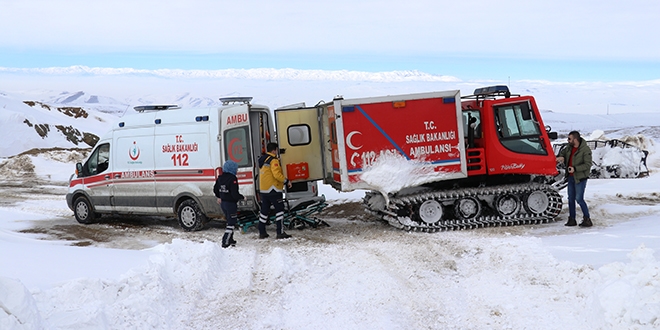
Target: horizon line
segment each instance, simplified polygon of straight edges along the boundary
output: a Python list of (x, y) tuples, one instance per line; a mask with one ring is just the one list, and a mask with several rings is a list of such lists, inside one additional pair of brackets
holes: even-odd
[[(19, 74), (39, 74), (56, 76), (61, 75), (74, 76), (78, 75), (87, 76), (91, 75), (98, 76), (151, 76), (165, 78), (214, 79), (230, 78), (235, 79), (273, 80), (346, 81), (399, 82), (405, 82), (418, 81), (422, 82), (467, 83), (488, 81), (492, 82), (498, 80), (486, 78), (465, 80), (455, 76), (428, 73), (421, 70), (400, 70), (372, 71), (341, 69), (340, 70), (318, 69), (272, 68), (267, 67), (253, 68), (197, 69), (173, 69), (169, 68), (153, 69), (140, 69), (128, 67), (92, 67), (84, 65), (72, 65), (70, 66), (58, 66), (31, 68), (13, 67), (0, 67), (0, 73)], [(592, 84), (605, 83), (610, 84), (614, 83), (627, 84), (643, 83), (644, 85), (653, 84), (660, 84), (660, 78), (656, 79), (607, 81), (566, 81), (543, 79), (518, 79), (517, 82), (528, 82), (566, 84), (578, 84), (587, 83)]]

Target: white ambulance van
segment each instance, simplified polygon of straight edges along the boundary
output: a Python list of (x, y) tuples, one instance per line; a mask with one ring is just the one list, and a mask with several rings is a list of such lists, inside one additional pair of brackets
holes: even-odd
[[(134, 108), (138, 113), (122, 117), (109, 132), (102, 136), (85, 162), (76, 164), (76, 174), (71, 178), (66, 199), (78, 223), (94, 223), (101, 214), (175, 215), (181, 227), (187, 231), (199, 230), (211, 218), (224, 217), (213, 193), (214, 182), (221, 173), (225, 160), (234, 160), (239, 166), (237, 174), (240, 192), (247, 198), (239, 203), (239, 224), (256, 223), (259, 209), (258, 192), (258, 158), (265, 150), (267, 143), (275, 140), (275, 131), (269, 107), (249, 104), (252, 98), (222, 98), (223, 107), (181, 109), (175, 105), (140, 106)], [(319, 212), (325, 204), (325, 198), (317, 196), (316, 182), (310, 176), (298, 176), (293, 181), (297, 191), (293, 192), (304, 207), (315, 205)]]

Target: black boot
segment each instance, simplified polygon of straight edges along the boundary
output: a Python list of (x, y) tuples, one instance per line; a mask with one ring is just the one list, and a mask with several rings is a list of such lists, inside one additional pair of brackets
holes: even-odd
[(283, 232), (279, 234), (277, 234), (276, 239), (286, 239), (291, 238), (291, 235), (286, 234), (288, 233)]
[(581, 227), (589, 227), (593, 226), (593, 224), (590, 218), (587, 217), (583, 219), (583, 221), (578, 225)]
[(290, 235), (286, 234), (283, 230), (283, 221), (281, 220), (276, 222), (277, 228), (277, 234), (276, 239), (287, 239), (291, 237)]
[(233, 232), (232, 232), (229, 238), (229, 243), (231, 246), (235, 246), (237, 242), (233, 239)]
[(566, 226), (576, 226), (577, 224), (576, 219), (572, 217), (570, 217), (569, 216), (568, 221), (565, 225)]
[[(225, 232), (222, 239), (222, 247), (225, 248), (232, 246), (231, 241), (229, 240), (233, 240), (231, 238), (232, 233), (228, 232)], [(235, 245), (235, 242), (234, 243)]]
[(258, 226), (259, 234), (259, 239), (264, 239), (269, 237), (269, 236), (266, 231), (266, 224), (263, 222), (259, 222)]

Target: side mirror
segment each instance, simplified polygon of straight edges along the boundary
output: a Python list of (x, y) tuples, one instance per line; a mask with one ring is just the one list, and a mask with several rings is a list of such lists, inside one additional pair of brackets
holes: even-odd
[(554, 140), (556, 140), (558, 137), (558, 133), (556, 132), (552, 132), (551, 130), (551, 126), (547, 125), (546, 124), (545, 129), (548, 135), (549, 139)]
[(76, 174), (79, 178), (80, 177), (83, 175), (83, 168), (82, 163), (76, 163)]
[(532, 118), (529, 102), (521, 106), (521, 114), (523, 119), (526, 120), (531, 120)]

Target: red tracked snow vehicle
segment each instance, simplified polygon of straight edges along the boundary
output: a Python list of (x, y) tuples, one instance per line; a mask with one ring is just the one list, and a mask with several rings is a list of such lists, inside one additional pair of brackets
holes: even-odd
[[(461, 97), (459, 90), (356, 99), (337, 98), (330, 103), (320, 104), (313, 108), (285, 109), (275, 111), (282, 161), (290, 178), (299, 175), (309, 180), (321, 180), (341, 191), (370, 190), (363, 199), (369, 211), (396, 227), (408, 230), (432, 231), (549, 222), (561, 212), (562, 200), (553, 184), (558, 173), (551, 141), (557, 135), (545, 128), (533, 96), (511, 95), (507, 86), (493, 86), (475, 90), (473, 95)], [(395, 191), (384, 191), (367, 180), (367, 174), (378, 169), (383, 156), (398, 157), (414, 164), (414, 173), (392, 173), (392, 177), (402, 174), (411, 178), (410, 183)]]

